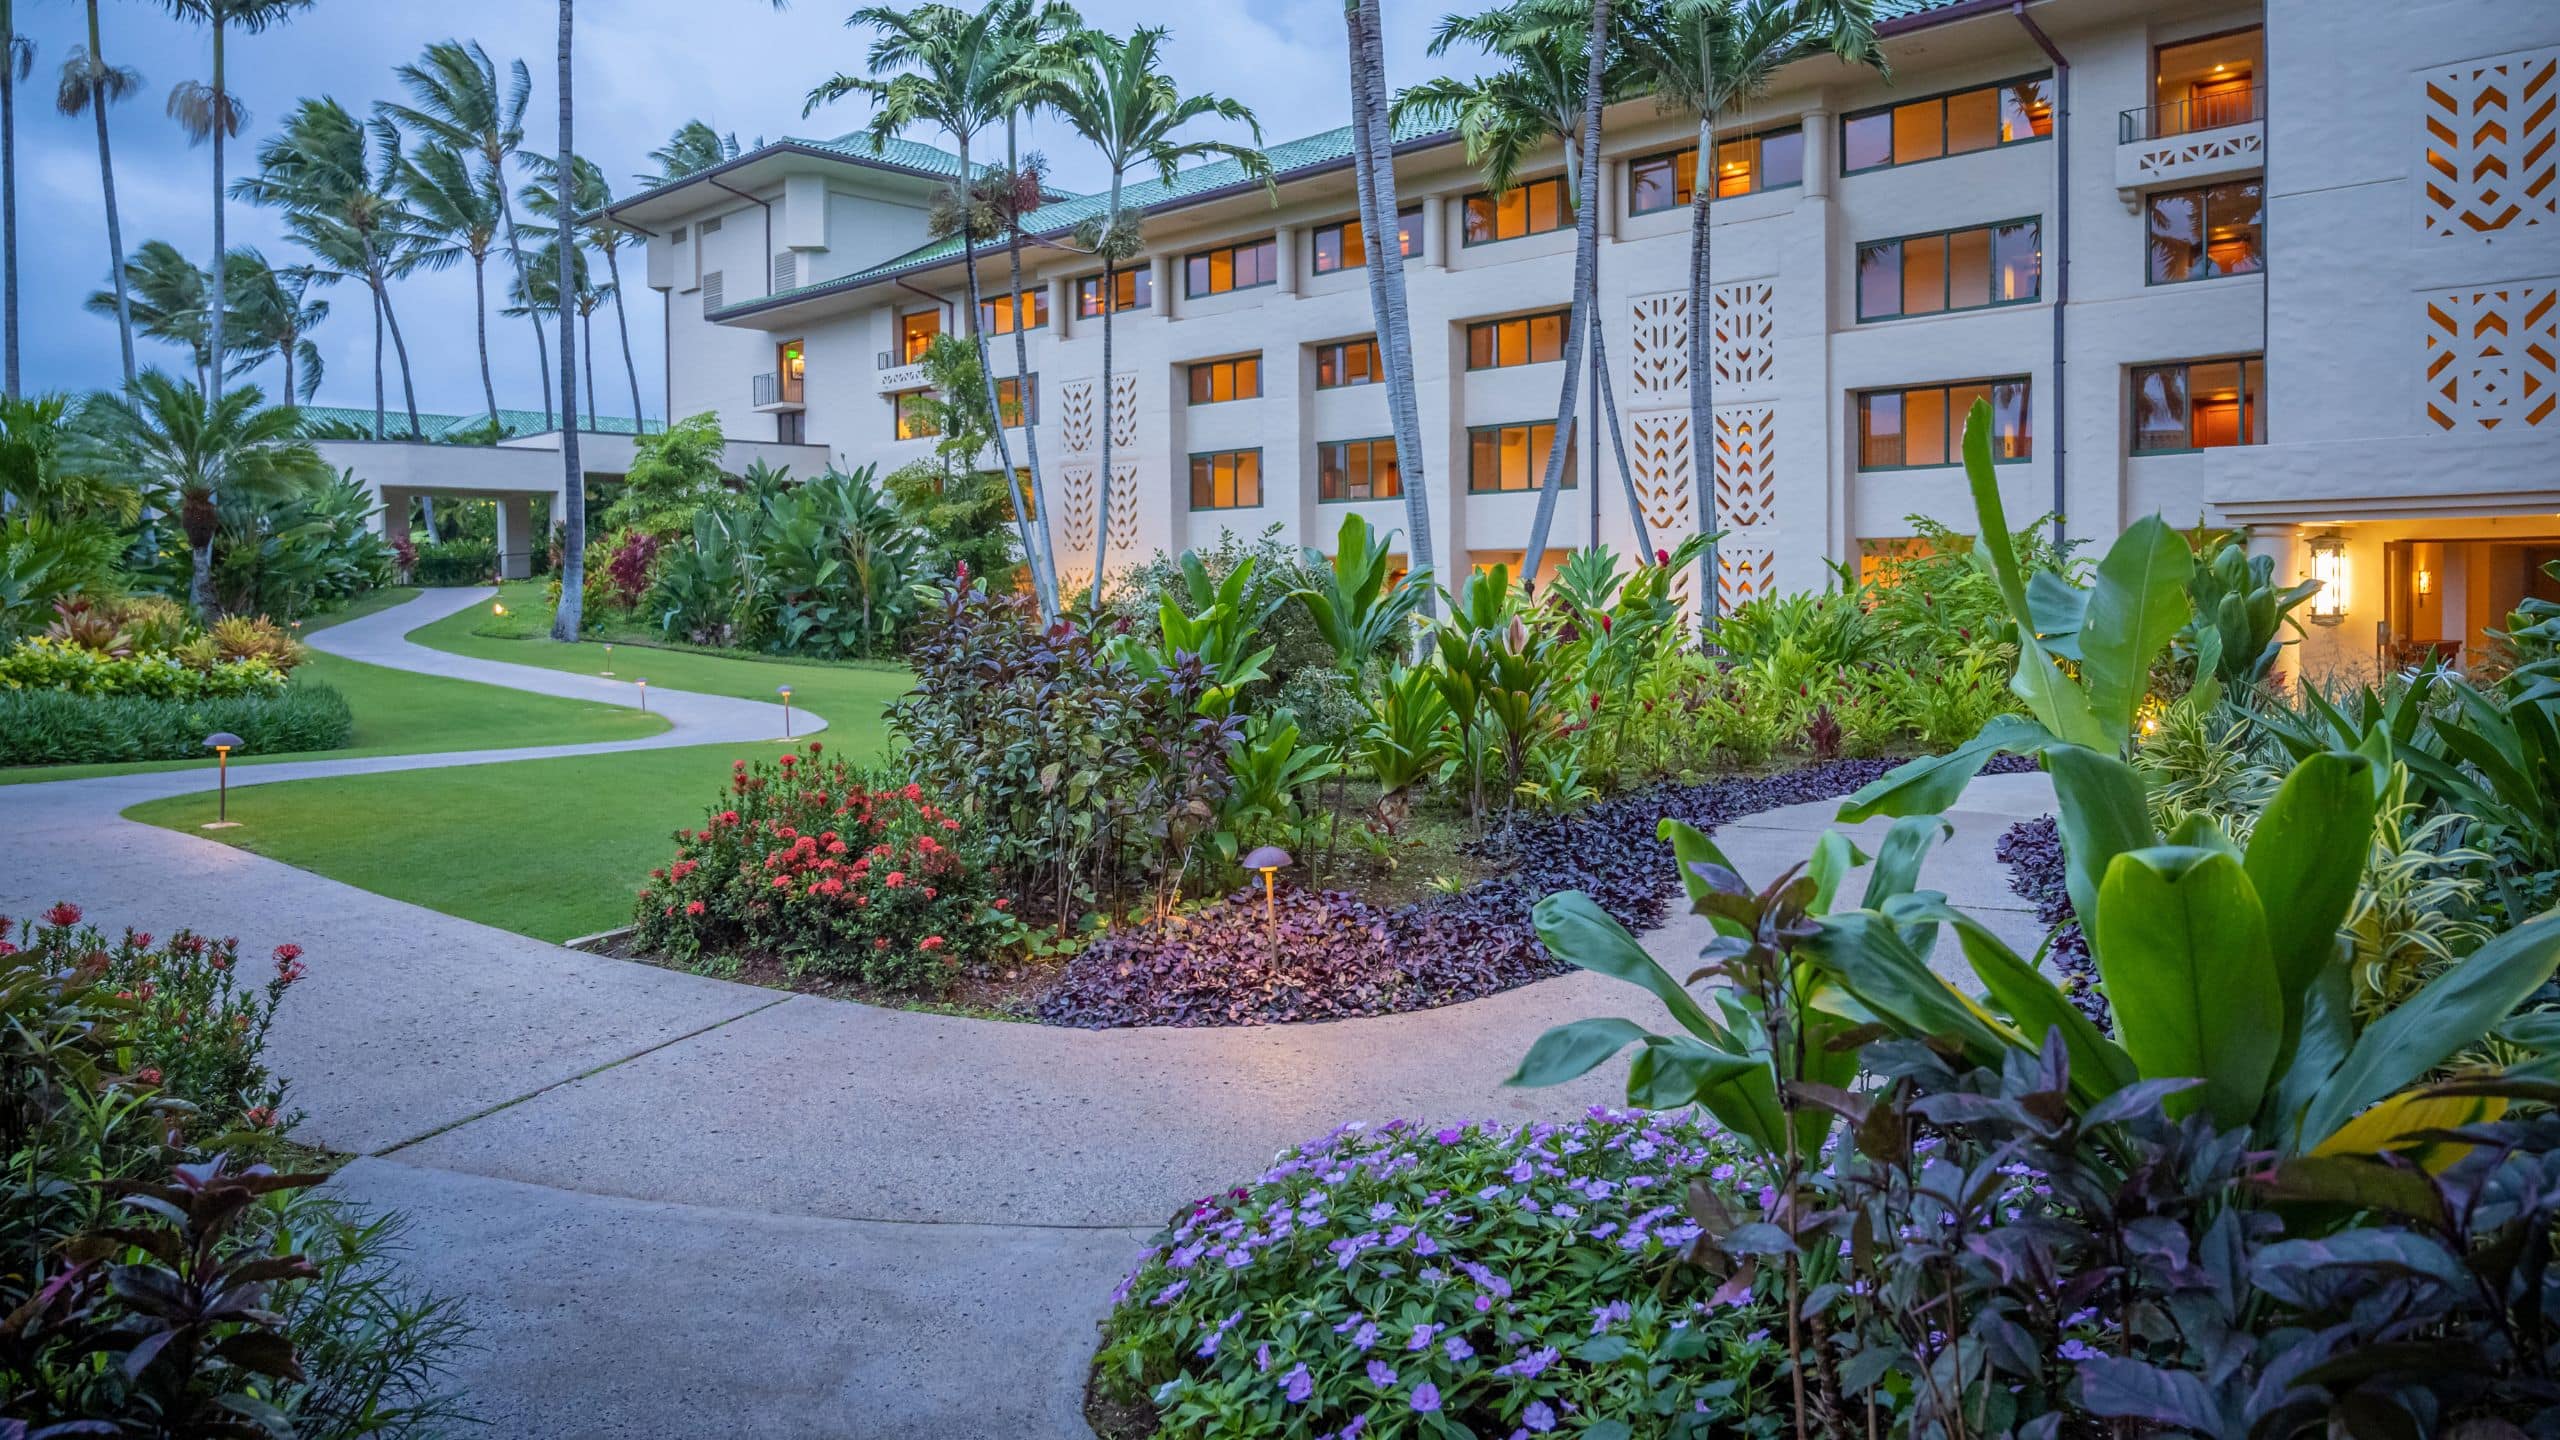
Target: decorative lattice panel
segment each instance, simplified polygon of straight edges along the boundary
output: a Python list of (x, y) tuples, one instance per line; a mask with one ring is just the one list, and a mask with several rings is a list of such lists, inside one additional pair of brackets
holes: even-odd
[(1110, 516), (1109, 545), (1116, 564), (1131, 564), (1145, 557), (1138, 553), (1139, 501), (1138, 468), (1136, 462), (1115, 460), (1110, 480)]
[(1714, 439), (1716, 518), (1719, 528), (1740, 529), (1774, 523), (1776, 491), (1774, 407), (1766, 403), (1718, 407), (1714, 413)]
[(2481, 239), (2498, 233), (2560, 223), (2560, 48), (2476, 60), (2421, 75), (2424, 181), (2418, 207), (2421, 233), (2430, 237)]
[(2137, 176), (2146, 179), (2173, 177), (2189, 168), (2223, 162), (2254, 160), (2263, 153), (2262, 132), (2250, 130), (2202, 139), (2186, 139), (2154, 145), (2137, 153), (2134, 164)]
[(1686, 293), (1672, 292), (1634, 298), (1630, 305), (1630, 371), (1635, 402), (1685, 396), (1689, 381), (1689, 298)]
[(1133, 374), (1118, 374), (1113, 377), (1109, 420), (1113, 447), (1117, 450), (1133, 449), (1137, 443), (1138, 378)]
[(1667, 548), (1679, 539), (1696, 532), (1696, 499), (1690, 414), (1684, 410), (1636, 414), (1630, 417), (1630, 457), (1639, 507), (1658, 548)]
[(1096, 382), (1090, 379), (1066, 382), (1060, 388), (1061, 425), (1064, 447), (1070, 454), (1091, 451), (1096, 444), (1095, 399)]
[(1096, 537), (1098, 490), (1095, 467), (1088, 463), (1062, 465), (1058, 509), (1063, 547), (1068, 555), (1090, 560)]
[(1774, 281), (1754, 280), (1715, 286), (1710, 293), (1710, 353), (1715, 385), (1745, 390), (1772, 383), (1775, 373), (1775, 342)]
[(1729, 535), (1717, 543), (1719, 609), (1726, 612), (1746, 601), (1775, 592), (1775, 557), (1772, 550), (1747, 538)]
[(2534, 428), (2552, 424), (2560, 388), (2560, 286), (2520, 284), (2493, 289), (2465, 289), (2431, 295), (2426, 300), (2423, 344), (2426, 412), (2441, 428), (2495, 430), (2507, 425)]

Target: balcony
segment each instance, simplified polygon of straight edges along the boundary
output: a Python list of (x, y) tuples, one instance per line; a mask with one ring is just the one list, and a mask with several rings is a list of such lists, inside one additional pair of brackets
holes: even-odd
[(883, 394), (927, 388), (929, 384), (922, 362), (902, 363), (897, 352), (884, 350), (877, 353), (876, 362), (877, 379), (875, 388)]
[(766, 372), (752, 377), (752, 406), (758, 413), (778, 413), (805, 410), (803, 384), (798, 376), (787, 377), (780, 372)]
[(2130, 211), (2138, 208), (2142, 191), (2206, 183), (2255, 173), (2263, 169), (2265, 87), (2250, 85), (2177, 99), (2120, 112), (2116, 178), (2119, 195)]

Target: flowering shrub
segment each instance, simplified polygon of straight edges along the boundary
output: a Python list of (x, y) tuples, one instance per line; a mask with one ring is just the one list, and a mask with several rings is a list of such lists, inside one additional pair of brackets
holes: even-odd
[(648, 949), (685, 960), (740, 949), (780, 956), (793, 972), (912, 990), (929, 990), (1001, 948), (1015, 928), (966, 827), (913, 784), (894, 786), (839, 759), (824, 758), (819, 742), (805, 752), (735, 766), (731, 785), (699, 828), (676, 832), (677, 857), (652, 873), (637, 902), (638, 939)]
[(1691, 1178), (1729, 1179), (1733, 1163), (1723, 1138), (1687, 1120), (1596, 1110), (1578, 1122), (1511, 1125), (1346, 1127), (1291, 1151), (1255, 1181), (1188, 1206), (1145, 1253), (1115, 1296), (1096, 1373), (1106, 1392), (1152, 1401), (1164, 1436), (1328, 1437), (1598, 1435), (1685, 1437), (1722, 1433), (1761, 1409), (1784, 1347), (1768, 1337), (1773, 1314), (1748, 1296), (1667, 1284), (1697, 1231), (1681, 1203)]
[(0, 955), (20, 956), (46, 972), (77, 972), (97, 991), (124, 1006), (122, 1034), (134, 1057), (133, 1080), (195, 1107), (190, 1129), (207, 1136), (240, 1129), (271, 1130), (289, 1123), (282, 1109), (285, 1084), (266, 1069), (261, 1054), (274, 1014), (286, 991), (308, 973), (299, 945), (277, 946), (264, 975), (242, 972), (237, 939), (213, 939), (182, 930), (163, 941), (128, 928), (112, 946), (76, 905), (60, 902), (17, 930), (23, 948), (7, 939), (11, 925), (0, 916)]
[(175, 653), (112, 656), (64, 640), (36, 635), (0, 657), (0, 690), (57, 690), (75, 694), (189, 700), (276, 694), (286, 685), (286, 672), (269, 657), (255, 654), (235, 660), (212, 657), (198, 667)]

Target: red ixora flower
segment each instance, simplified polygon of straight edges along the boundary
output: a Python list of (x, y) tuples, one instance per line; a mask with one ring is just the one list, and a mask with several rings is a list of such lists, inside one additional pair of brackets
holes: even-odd
[(155, 1067), (146, 1067), (137, 1073), (136, 1078), (145, 1084), (156, 1086), (161, 1083), (163, 1076), (161, 1070)]
[(725, 825), (733, 825), (739, 822), (740, 817), (738, 812), (734, 810), (723, 810), (718, 817), (719, 823)]
[(906, 877), (903, 871), (891, 871), (884, 879), (885, 885), (891, 888), (897, 888), (904, 885)]
[(705, 903), (699, 900), (693, 900), (686, 903), (684, 912), (689, 916), (701, 916), (705, 910)]
[(280, 964), (297, 960), (305, 953), (298, 944), (286, 943), (276, 946), (273, 952), (273, 958)]
[(818, 755), (822, 752), (822, 743), (815, 741), (811, 741), (808, 746), (808, 752), (810, 756), (814, 757)]
[(920, 948), (929, 951), (943, 948), (947, 942), (941, 935), (929, 935), (920, 941)]
[(795, 766), (798, 762), (798, 756), (787, 754), (778, 758), (778, 764), (787, 769)]
[(49, 925), (59, 928), (66, 928), (78, 924), (84, 914), (79, 907), (67, 902), (59, 902), (45, 912), (43, 918)]

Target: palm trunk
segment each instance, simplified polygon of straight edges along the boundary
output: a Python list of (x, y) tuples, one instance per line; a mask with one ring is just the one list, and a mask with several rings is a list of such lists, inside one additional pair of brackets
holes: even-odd
[[(632, 397), (634, 435), (645, 434), (644, 411), (636, 368), (629, 337), (623, 291), (619, 281), (618, 246), (608, 245), (604, 250), (613, 291), (616, 314), (616, 324)], [(592, 348), (589, 361), (592, 365)]]
[(380, 302), (383, 319), (387, 323), (400, 370), (409, 425), (409, 438), (416, 440), (423, 438), (421, 422), (414, 391), (414, 381), (404, 339), (388, 294), (387, 279), (377, 271), (371, 279)]
[(212, 576), (213, 542), (208, 538), (202, 545), (191, 545), (192, 567), (189, 595), (190, 603), (200, 621), (208, 625), (218, 617), (218, 604)]
[(225, 138), (230, 114), (225, 59), (225, 26), (217, 10), (212, 26), (213, 66), (213, 107), (211, 136), (213, 171), (213, 262), (208, 300), (207, 389), (218, 383), (222, 370), (227, 302), (227, 264), (225, 198)]
[[(502, 156), (487, 156), (495, 184), (499, 193), (508, 248), (519, 288), (523, 290), (530, 302), (532, 288), (519, 238), (519, 231), (513, 216), (511, 190), (505, 178)], [(551, 368), (548, 341), (539, 314), (534, 312), (528, 306), (528, 320), (535, 332), (546, 430), (555, 424)]]
[(124, 379), (129, 389), (136, 375), (131, 309), (126, 276), (105, 95), (99, 81), (105, 66), (101, 48), (100, 0), (88, 0), (87, 9), (91, 89), (90, 98), (98, 141), (99, 156)]
[(1562, 358), (1564, 371), (1553, 442), (1523, 561), (1523, 589), (1534, 594), (1570, 449), (1576, 406), (1576, 382), (1593, 309), (1592, 287), (1597, 260), (1597, 179), (1605, 58), (1611, 0), (1593, 0), (1586, 80), (1585, 108), (1579, 152), (1577, 238), (1572, 308)]
[(966, 136), (961, 136), (957, 147), (960, 161), (959, 180), (963, 196), (961, 231), (963, 246), (967, 325), (981, 373), (986, 403), (993, 418), (994, 437), (1000, 466), (1015, 503), (1017, 535), (1044, 623), (1055, 621), (1052, 598), (1043, 590), (1038, 558), (1030, 528), (1031, 498), (1013, 469), (996, 382), (989, 361), (989, 347), (979, 321), (980, 296), (969, 194), (973, 175)]
[(1048, 607), (1054, 615), (1061, 605), (1055, 560), (1051, 511), (1046, 499), (1037, 443), (1038, 424), (1036, 387), (1027, 366), (1027, 314), (1023, 299), (1021, 268), (1021, 232), (1013, 201), (1019, 171), (1018, 122), (1009, 114), (1006, 131), (1007, 155), (1007, 203), (1005, 208), (1011, 310), (1018, 391), (1022, 404), (1026, 465), (1033, 502), (1034, 528), (1041, 551), (1035, 578), (1046, 590)]
[[(1629, 463), (1614, 397), (1614, 384), (1605, 356), (1604, 330), (1595, 296), (1590, 332), (1592, 374), (1600, 413), (1594, 414), (1593, 423), (1605, 430), (1611, 443), (1627, 504), (1640, 564), (1649, 562), (1655, 551)], [(1598, 459), (1595, 445), (1593, 482), (1596, 496)], [(1598, 540), (1595, 526), (1594, 543)]]
[(298, 404), (304, 398), (298, 395), (296, 385), (295, 347), (297, 336), (288, 333), (279, 348), (284, 374), (284, 399), (286, 404)]
[(0, 249), (5, 249), (5, 297), (0, 303), (6, 317), (0, 321), (1, 370), (5, 370), (5, 392), (14, 400), (21, 395), (21, 371), (19, 281), (19, 252), (17, 226), (17, 170), (15, 111), (18, 50), (12, 0), (0, 0)]
[(1688, 355), (1693, 480), (1700, 534), (1709, 537), (1699, 557), (1698, 597), (1701, 634), (1714, 634), (1720, 613), (1718, 548), (1715, 536), (1716, 515), (1714, 489), (1711, 243), (1712, 158), (1715, 152), (1712, 31), (1702, 19), (1700, 36), (1702, 101), (1698, 130), (1698, 158), (1692, 204), (1692, 252), (1690, 257)]
[[(1372, 271), (1372, 298), (1396, 444), (1399, 475), (1407, 510), (1409, 575), (1418, 575), (1434, 566), (1428, 475), (1413, 370), (1413, 348), (1398, 227), (1399, 217), (1383, 55), (1382, 21), (1377, 0), (1363, 0), (1350, 12), (1356, 129), (1355, 162), (1365, 157), (1367, 178), (1359, 183), (1374, 219), (1364, 215), (1363, 230)], [(1436, 596), (1426, 587), (1419, 608), (1426, 618), (1436, 613)]]
[(581, 349), (590, 359), (584, 370), (585, 377), (587, 408), (586, 414), (588, 425), (593, 426), (600, 413), (596, 389), (596, 366), (593, 361), (595, 351), (592, 334), (592, 319), (594, 311), (592, 304), (583, 304), (580, 309)]
[(1096, 532), (1090, 608), (1098, 614), (1102, 605), (1109, 540), (1114, 447), (1111, 409), (1114, 390), (1116, 287), (1117, 266), (1113, 257), (1119, 218), (1123, 176), (1117, 167), (1113, 173), (1103, 241), (1105, 264), (1100, 288), (1103, 326), (1101, 489)]
[(379, 441), (385, 438), (386, 424), (384, 311), (380, 293), (368, 286), (373, 302), (374, 336), (373, 354), (374, 360), (374, 391), (375, 397), (373, 439)]
[[(586, 510), (575, 408), (576, 380), (576, 334), (569, 323), (568, 297), (574, 294), (573, 247), (567, 242), (565, 214), (563, 243), (558, 246), (557, 294), (562, 297), (559, 388), (562, 404), (563, 522), (564, 532), (560, 598), (552, 632), (554, 640), (576, 642), (581, 636)], [(558, 174), (564, 202), (574, 183), (573, 114), (573, 0), (558, 0)]]
[(499, 424), (499, 409), (495, 393), (489, 353), (486, 308), (485, 281), (486, 253), (477, 253), (473, 255), (475, 291), (475, 318), (479, 364), (484, 386), (484, 396), (493, 428)]

